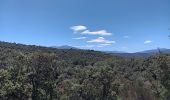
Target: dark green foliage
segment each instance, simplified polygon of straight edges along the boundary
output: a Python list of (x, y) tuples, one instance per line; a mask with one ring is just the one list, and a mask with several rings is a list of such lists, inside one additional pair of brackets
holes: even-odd
[(19, 44), (15, 44), (0, 42), (0, 100), (170, 100), (170, 56), (161, 54), (157, 55), (147, 58), (125, 58), (114, 56), (109, 55), (104, 53), (93, 51), (80, 50), (68, 49), (66, 50), (35, 46), (28, 46)]

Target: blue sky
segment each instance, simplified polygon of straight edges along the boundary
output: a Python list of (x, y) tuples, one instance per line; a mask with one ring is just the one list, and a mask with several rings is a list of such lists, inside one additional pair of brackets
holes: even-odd
[(168, 37), (170, 30), (167, 29), (170, 28), (170, 0), (0, 0), (0, 41), (14, 42), (18, 43), (39, 45), (46, 46), (53, 46), (68, 45), (77, 47), (81, 48), (90, 49), (112, 51), (122, 51), (133, 52), (151, 49), (160, 48), (170, 48), (170, 41)]

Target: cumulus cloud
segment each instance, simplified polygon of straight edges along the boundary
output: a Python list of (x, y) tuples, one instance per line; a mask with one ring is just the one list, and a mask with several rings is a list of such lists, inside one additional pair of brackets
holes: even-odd
[(86, 30), (88, 28), (86, 26), (80, 25), (76, 25), (78, 26), (73, 26), (69, 28), (72, 29), (75, 33)]
[(93, 31), (86, 30), (80, 33), (82, 34), (95, 35), (103, 35), (101, 36), (108, 35), (112, 35), (112, 33), (110, 33), (105, 30)]
[(144, 41), (144, 44), (152, 43), (152, 41), (151, 40), (148, 40)]
[(107, 30), (102, 30), (92, 31), (88, 30), (86, 26), (80, 25), (76, 25), (78, 26), (73, 26), (69, 28), (75, 32), (73, 33), (79, 33), (85, 35), (102, 35), (100, 36), (112, 35), (112, 33), (105, 31)]
[(71, 39), (82, 40), (88, 38), (86, 37), (79, 37), (75, 38), (73, 38)]
[(107, 40), (106, 39), (102, 37), (98, 37), (97, 39), (93, 39), (89, 41), (86, 42), (91, 43), (99, 43), (110, 44), (117, 43), (115, 41), (111, 41)]

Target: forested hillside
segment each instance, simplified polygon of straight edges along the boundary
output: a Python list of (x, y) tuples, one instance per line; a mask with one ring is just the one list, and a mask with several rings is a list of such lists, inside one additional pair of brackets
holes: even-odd
[(59, 49), (36, 46), (32, 46), (12, 43), (0, 42), (0, 100), (170, 100), (170, 55), (166, 54), (160, 54), (156, 55), (146, 58), (124, 58), (90, 50), (63, 49)]

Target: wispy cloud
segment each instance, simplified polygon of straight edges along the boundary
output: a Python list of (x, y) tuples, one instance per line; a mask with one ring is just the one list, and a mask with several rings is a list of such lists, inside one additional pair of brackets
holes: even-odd
[(69, 28), (72, 29), (75, 33), (86, 30), (88, 28), (86, 26), (80, 25), (76, 25), (78, 26), (73, 26)]
[(81, 49), (91, 49), (95, 47), (95, 45), (86, 45), (84, 46), (74, 46)]
[(89, 41), (86, 42), (91, 43), (99, 43), (110, 44), (117, 43), (115, 41), (111, 41), (107, 40), (106, 39), (102, 37), (98, 37), (97, 39), (93, 39)]
[(154, 42), (150, 40), (146, 40), (145, 42), (144, 40), (144, 44), (148, 44)]
[(123, 38), (130, 38), (128, 37), (130, 36), (127, 35), (123, 36)]
[(110, 33), (105, 30), (93, 31), (86, 30), (82, 32), (79, 34), (83, 34), (94, 35), (103, 35), (101, 36), (108, 35), (112, 35), (112, 33)]
[(73, 26), (69, 28), (75, 32), (73, 33), (79, 33), (85, 35), (102, 35), (100, 36), (112, 35), (112, 33), (105, 31), (107, 30), (102, 30), (92, 31), (88, 30), (86, 26), (80, 25), (76, 25), (78, 26)]
[(112, 45), (110, 44), (104, 43), (106, 44), (99, 44), (97, 47), (101, 48), (104, 47)]
[(99, 44), (102, 46), (108, 46), (112, 44), (106, 44), (108, 43), (104, 44)]
[(101, 48), (111, 45), (112, 44), (101, 44), (97, 45), (90, 45), (78, 46), (74, 46), (74, 47), (82, 49), (88, 49)]
[(82, 40), (88, 38), (86, 37), (78, 37), (76, 38), (71, 38), (77, 40)]

